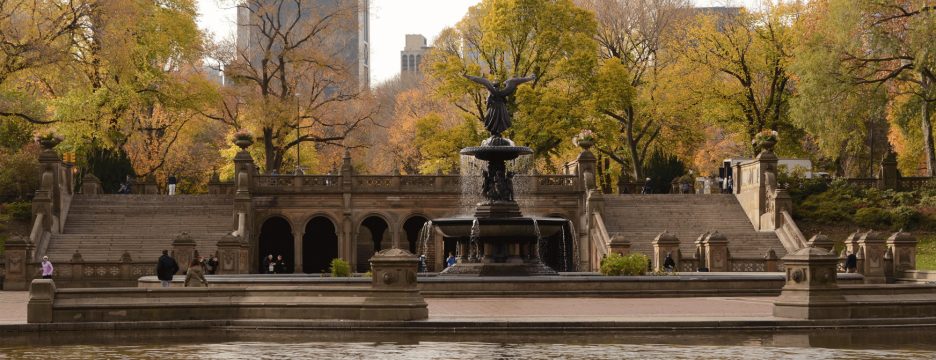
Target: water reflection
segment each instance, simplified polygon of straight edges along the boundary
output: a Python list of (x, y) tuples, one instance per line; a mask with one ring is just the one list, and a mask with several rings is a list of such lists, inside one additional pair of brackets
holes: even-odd
[(264, 329), (226, 329), (98, 332), (65, 332), (25, 335), (0, 334), (0, 358), (48, 359), (108, 358), (173, 359), (191, 358), (208, 359), (309, 358), (316, 359), (349, 358), (398, 359), (553, 359), (560, 358), (593, 359), (648, 358), (695, 359), (703, 358), (734, 359), (764, 358), (769, 359), (909, 359), (936, 358), (936, 344), (932, 341), (935, 329), (827, 330), (823, 331), (774, 333), (768, 332), (701, 334), (665, 333), (643, 334), (639, 333), (552, 335), (513, 333), (507, 334), (445, 334), (306, 331), (284, 331)]

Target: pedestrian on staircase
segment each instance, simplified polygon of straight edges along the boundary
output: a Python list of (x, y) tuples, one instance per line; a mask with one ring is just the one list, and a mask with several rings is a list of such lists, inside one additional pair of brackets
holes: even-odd
[(170, 175), (167, 180), (168, 188), (168, 195), (171, 195), (169, 196), (175, 195), (176, 187), (177, 183), (177, 179), (174, 175)]
[(204, 270), (202, 266), (201, 260), (196, 258), (192, 262), (186, 273), (186, 277), (184, 283), (184, 287), (207, 287), (208, 285), (204, 275)]
[(53, 274), (54, 268), (48, 257), (49, 256), (43, 256), (41, 264), (42, 279), (51, 279)]
[(156, 272), (158, 278), (161, 282), (162, 287), (170, 287), (173, 275), (179, 271), (179, 266), (173, 258), (168, 255), (168, 250), (163, 250), (162, 255), (158, 260)]

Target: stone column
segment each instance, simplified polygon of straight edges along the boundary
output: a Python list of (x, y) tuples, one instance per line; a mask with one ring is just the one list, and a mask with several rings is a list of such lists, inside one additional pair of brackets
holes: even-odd
[(897, 190), (899, 181), (899, 175), (897, 165), (896, 153), (890, 150), (881, 165), (878, 180), (878, 186), (883, 189), (888, 189)]
[(608, 251), (612, 254), (619, 254), (625, 255), (629, 254), (631, 245), (629, 241), (625, 237), (621, 235), (614, 235), (611, 240)]
[(3, 284), (3, 290), (27, 290), (27, 285), (34, 275), (29, 273), (28, 266), (29, 261), (32, 259), (33, 245), (28, 238), (20, 236), (15, 236), (10, 238), (6, 241), (4, 254), (6, 270), (5, 278)]
[(81, 190), (82, 194), (89, 195), (102, 194), (103, 192), (102, 186), (101, 182), (96, 176), (89, 172), (83, 177)]
[(696, 269), (708, 268), (707, 264), (706, 264), (705, 239), (711, 232), (707, 231), (699, 235), (694, 242), (695, 248), (695, 258), (697, 262), (696, 265)]
[(883, 234), (870, 230), (860, 235), (858, 242), (863, 254), (864, 262), (863, 266), (859, 266), (859, 271), (864, 275), (865, 283), (885, 283), (886, 279), (884, 269), (884, 255), (886, 251), (886, 240)]
[(293, 230), (294, 242), (294, 258), (293, 260), (294, 265), (293, 273), (302, 273), (303, 255), (303, 243), (304, 227), (298, 226)]
[(259, 269), (260, 265), (260, 255), (257, 254), (256, 241), (253, 241), (255, 226), (260, 226), (254, 222), (255, 215), (253, 211), (251, 189), (253, 182), (253, 178), (257, 171), (254, 161), (250, 154), (246, 149), (252, 144), (252, 141), (239, 140), (234, 143), (242, 149), (235, 155), (234, 162), (235, 169), (234, 184), (234, 208), (232, 216), (239, 224), (240, 220), (240, 214), (243, 213), (245, 226), (237, 235), (241, 237), (248, 244), (248, 253), (247, 258), (251, 269)]
[(777, 257), (776, 253), (773, 249), (769, 249), (765, 256), (765, 272), (775, 272), (779, 271), (778, 257)]
[(655, 271), (663, 271), (663, 263), (667, 254), (671, 254), (672, 258), (676, 263), (676, 269), (678, 269), (680, 260), (679, 247), (679, 239), (674, 235), (665, 231), (658, 235), (652, 242), (654, 252), (653, 263), (653, 267)]
[(704, 238), (705, 261), (711, 272), (725, 272), (730, 271), (730, 266), (728, 248), (728, 239), (717, 231), (715, 231)]
[(576, 169), (578, 177), (582, 184), (585, 190), (597, 189), (596, 176), (596, 168), (597, 158), (585, 147), (576, 160)]
[(373, 272), (372, 281), (372, 288), (375, 294), (367, 298), (367, 304), (378, 304), (383, 303), (401, 309), (409, 309), (408, 311), (400, 310), (388, 311), (384, 308), (367, 308), (361, 311), (361, 320), (419, 320), (428, 318), (428, 308), (423, 298), (417, 290), (417, 276), (418, 258), (404, 249), (391, 248), (377, 253), (369, 261)]
[(779, 297), (774, 301), (773, 316), (800, 319), (832, 319), (847, 318), (851, 315), (849, 307), (837, 284), (837, 277), (836, 266), (838, 260), (836, 256), (823, 249), (806, 247), (784, 257), (783, 259), (786, 269), (786, 282)]
[(857, 230), (851, 234), (846, 238), (844, 242), (846, 254), (849, 253), (857, 254), (859, 249), (858, 239), (861, 234), (860, 230)]
[(379, 289), (415, 289), (417, 285), (418, 258), (414, 255), (403, 249), (388, 249), (380, 251), (369, 260), (372, 270), (372, 288)]
[(812, 247), (825, 250), (832, 252), (834, 247), (834, 242), (826, 236), (821, 234), (817, 234), (808, 240), (807, 245), (808, 247)]
[(916, 250), (917, 240), (909, 233), (900, 231), (891, 235), (886, 242), (887, 247), (892, 251), (894, 267), (894, 275), (899, 276), (901, 272), (915, 269), (916, 258)]
[(219, 261), (219, 265), (218, 274), (244, 274), (249, 273), (249, 263), (247, 260), (248, 252), (248, 248), (247, 244), (242, 237), (229, 234), (222, 237), (217, 244), (217, 249)]
[(52, 323), (54, 319), (53, 316), (53, 304), (55, 297), (56, 288), (52, 279), (34, 279), (30, 285), (29, 290), (29, 298), (27, 306), (27, 323)]
[(184, 273), (190, 266), (195, 256), (196, 242), (187, 232), (183, 232), (176, 237), (172, 243), (172, 257), (175, 259), (179, 266), (181, 273)]

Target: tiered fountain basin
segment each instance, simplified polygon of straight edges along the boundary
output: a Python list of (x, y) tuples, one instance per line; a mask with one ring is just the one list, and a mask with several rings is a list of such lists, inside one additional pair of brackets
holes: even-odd
[[(433, 220), (433, 224), (444, 236), (456, 239), (459, 257), (456, 264), (443, 271), (441, 275), (511, 276), (559, 275), (556, 271), (545, 265), (540, 258), (540, 243), (542, 239), (560, 233), (568, 222), (567, 219), (543, 217), (488, 217), (484, 218), (464, 217), (462, 218), (445, 218)], [(477, 233), (472, 235), (472, 227)]]

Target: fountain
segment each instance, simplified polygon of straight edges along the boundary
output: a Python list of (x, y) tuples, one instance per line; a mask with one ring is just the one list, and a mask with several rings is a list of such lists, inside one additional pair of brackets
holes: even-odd
[(500, 134), (511, 126), (510, 115), (506, 106), (506, 98), (512, 94), (520, 83), (535, 80), (535, 77), (507, 79), (502, 87), (485, 79), (466, 75), (468, 79), (483, 85), (491, 92), (487, 100), (488, 110), (484, 125), (491, 134), (481, 145), (462, 149), (460, 154), (471, 156), (486, 163), (486, 168), (481, 171), (482, 182), (480, 192), (482, 201), (477, 204), (473, 216), (435, 219), (431, 223), (446, 236), (456, 240), (458, 262), (441, 273), (447, 275), (514, 276), (537, 275), (557, 275), (556, 271), (543, 263), (540, 251), (542, 239), (559, 234), (568, 220), (557, 218), (523, 216), (519, 206), (514, 198), (513, 178), (515, 174), (507, 169), (506, 162), (533, 153), (530, 148), (516, 145)]

